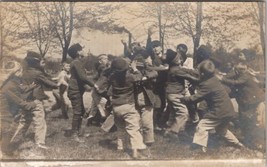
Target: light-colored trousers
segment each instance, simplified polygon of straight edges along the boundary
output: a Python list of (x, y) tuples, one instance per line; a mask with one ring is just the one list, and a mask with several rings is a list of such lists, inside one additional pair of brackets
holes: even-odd
[(140, 112), (141, 118), (141, 125), (142, 129), (144, 141), (144, 143), (153, 143), (155, 141), (154, 138), (154, 133), (153, 116), (153, 108), (148, 106), (144, 107), (143, 107)]
[(143, 142), (143, 138), (140, 132), (140, 115), (136, 109), (134, 104), (126, 104), (118, 106), (113, 106), (114, 117), (115, 125), (117, 126), (118, 130), (119, 131), (123, 130), (126, 131), (129, 136), (131, 148), (134, 149), (145, 149), (146, 147), (144, 143)]
[(216, 130), (216, 134), (217, 133), (223, 137), (229, 142), (235, 144), (239, 143), (239, 141), (232, 132), (227, 129), (228, 123), (229, 123), (229, 119), (213, 119), (203, 118), (199, 123), (196, 128), (196, 131), (194, 135), (193, 142), (194, 143), (203, 146), (207, 148), (209, 131)]
[(14, 141), (16, 137), (20, 135), (21, 134), (24, 136), (26, 133), (31, 124), (32, 123), (33, 123), (35, 136), (35, 143), (38, 144), (45, 144), (45, 140), (47, 129), (47, 127), (45, 117), (45, 111), (43, 106), (43, 102), (39, 100), (35, 100), (36, 106), (32, 111), (25, 111), (23, 112), (19, 122), (19, 124), (15, 133), (13, 136), (11, 141)]
[(96, 91), (97, 90), (93, 90), (92, 93), (92, 100), (90, 109), (87, 111), (89, 114), (89, 118), (91, 118), (95, 117), (96, 114), (99, 110), (99, 112), (101, 116), (102, 117), (106, 117), (107, 115), (105, 109), (106, 102), (107, 102), (106, 98), (103, 97), (99, 95)]
[(189, 115), (187, 107), (185, 104), (181, 103), (180, 98), (184, 97), (183, 95), (177, 94), (167, 94), (167, 100), (170, 111), (170, 115), (167, 124), (171, 127), (167, 130), (177, 133), (183, 130), (184, 130), (186, 123), (189, 117)]

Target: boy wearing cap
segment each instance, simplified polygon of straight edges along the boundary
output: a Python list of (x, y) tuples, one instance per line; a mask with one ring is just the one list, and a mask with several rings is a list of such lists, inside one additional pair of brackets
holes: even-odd
[(93, 80), (87, 77), (83, 62), (81, 58), (82, 57), (84, 56), (83, 49), (83, 47), (78, 43), (71, 45), (68, 50), (68, 54), (73, 60), (70, 65), (70, 78), (69, 83), (68, 96), (71, 102), (73, 112), (72, 127), (73, 137), (74, 141), (80, 142), (84, 142), (80, 137), (80, 130), (82, 122), (82, 116), (84, 115), (85, 111), (84, 105), (83, 102), (83, 95), (85, 91), (85, 85), (88, 85), (92, 87), (94, 86)]
[(1, 86), (0, 90), (1, 102), (1, 127), (0, 131), (1, 137), (1, 150), (4, 154), (8, 155), (12, 155), (14, 150), (15, 150), (13, 143), (11, 141), (12, 135), (14, 135), (14, 133), (17, 127), (15, 125), (14, 120), (15, 116), (19, 114), (19, 110), (21, 109), (27, 112), (31, 112), (32, 109), (36, 107), (36, 104), (32, 101), (26, 101), (24, 96), (23, 98), (23, 93), (27, 93), (30, 91), (36, 86), (35, 84), (27, 85), (23, 85), (22, 82), (22, 74), (23, 70), (21, 65), (17, 61), (11, 63), (14, 64), (14, 69), (13, 67), (11, 73), (8, 77), (3, 83)]
[(20, 133), (25, 134), (29, 127), (32, 121), (34, 125), (35, 139), (36, 146), (40, 148), (47, 149), (45, 145), (45, 138), (47, 130), (47, 127), (45, 117), (45, 112), (43, 104), (43, 100), (47, 100), (48, 96), (44, 93), (44, 86), (56, 89), (57, 88), (58, 88), (57, 84), (52, 81), (48, 78), (46, 73), (44, 71), (44, 62), (40, 54), (37, 53), (32, 51), (28, 51), (26, 56), (24, 60), (27, 64), (27, 66), (22, 75), (24, 84), (29, 85), (35, 82), (36, 86), (27, 96), (27, 99), (25, 100), (34, 101), (37, 107), (33, 108), (31, 113), (29, 112), (23, 112), (16, 132), (12, 139), (13, 139)]
[(213, 63), (209, 60), (205, 60), (199, 64), (200, 79), (198, 87), (200, 87), (195, 95), (194, 95), (181, 98), (181, 101), (188, 103), (196, 103), (201, 101), (206, 100), (208, 108), (208, 112), (205, 114), (203, 119), (201, 119), (197, 126), (196, 131), (194, 135), (193, 142), (194, 143), (201, 147), (202, 151), (207, 152), (208, 138), (209, 131), (214, 130), (228, 141), (238, 147), (244, 147), (235, 136), (232, 132), (227, 129), (227, 126), (232, 119), (234, 118), (235, 114), (234, 110), (233, 105), (225, 89), (220, 82), (214, 75), (215, 67)]
[(165, 60), (169, 65), (168, 76), (166, 84), (166, 94), (168, 106), (169, 111), (170, 109), (170, 114), (168, 122), (167, 122), (169, 127), (166, 130), (164, 134), (166, 137), (170, 137), (174, 139), (178, 139), (178, 133), (183, 130), (188, 119), (188, 110), (186, 105), (180, 101), (180, 98), (184, 97), (185, 93), (185, 80), (191, 81), (195, 81), (199, 80), (197, 78), (190, 75), (190, 74), (194, 72), (193, 70), (182, 68), (181, 63), (181, 55), (170, 49), (168, 49), (166, 53), (166, 60)]
[(111, 100), (113, 107), (114, 118), (115, 124), (118, 128), (126, 131), (130, 138), (130, 142), (132, 153), (133, 158), (137, 158), (140, 156), (138, 150), (147, 148), (143, 142), (143, 138), (140, 132), (140, 116), (138, 112), (135, 108), (134, 99), (134, 82), (142, 80), (142, 76), (136, 68), (135, 61), (131, 64), (133, 73), (130, 72), (128, 68), (129, 68), (128, 63), (123, 58), (119, 57), (112, 61), (111, 68), (113, 72), (109, 78), (109, 82), (112, 87), (112, 100)]

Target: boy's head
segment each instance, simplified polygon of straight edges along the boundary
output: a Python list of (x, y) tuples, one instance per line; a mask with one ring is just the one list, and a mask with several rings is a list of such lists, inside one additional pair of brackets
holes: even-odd
[(181, 54), (182, 57), (181, 57), (183, 60), (184, 62), (186, 60), (187, 56), (186, 54), (188, 50), (188, 47), (184, 44), (178, 44), (176, 48), (176, 52)]
[(207, 46), (203, 45), (202, 45), (197, 49), (196, 54), (196, 58), (197, 64), (199, 64), (203, 61), (209, 59), (211, 56), (211, 52)]
[(114, 59), (111, 64), (111, 69), (115, 72), (123, 72), (127, 71), (127, 70), (129, 66), (126, 60), (120, 57), (118, 57)]
[(137, 69), (140, 69), (138, 70), (143, 69), (145, 68), (146, 61), (145, 63), (145, 58), (141, 55), (140, 54), (136, 56), (135, 57), (133, 60), (134, 61), (136, 61), (136, 65)]
[(69, 72), (70, 68), (70, 64), (69, 64), (65, 62), (65, 63), (62, 64), (62, 69), (67, 72)]
[(201, 62), (198, 67), (199, 68), (200, 76), (201, 79), (213, 77), (211, 76), (214, 76), (215, 70), (215, 66), (213, 62), (209, 60), (205, 60)]
[(167, 49), (166, 54), (165, 62), (170, 65), (180, 65), (181, 63), (181, 55), (178, 53), (177, 53), (171, 49)]
[(107, 65), (109, 61), (108, 57), (109, 56), (105, 54), (101, 54), (98, 56), (98, 60), (99, 64), (103, 65)]
[(83, 47), (78, 43), (71, 45), (68, 50), (68, 55), (73, 59), (77, 58), (81, 56), (84, 56), (83, 49)]
[(248, 68), (246, 64), (240, 63), (238, 63), (235, 67), (236, 72), (240, 74), (245, 73), (246, 72)]
[(25, 61), (29, 67), (40, 68), (40, 67), (43, 68), (45, 64), (45, 63), (42, 57), (39, 53), (32, 51), (28, 51), (26, 56), (24, 60), (25, 60)]
[(160, 41), (156, 40), (155, 40), (151, 42), (151, 46), (154, 54), (156, 55), (160, 55), (160, 54), (162, 51), (162, 49)]
[(178, 44), (176, 48), (176, 51), (181, 53), (186, 54), (188, 50), (188, 47), (184, 44)]

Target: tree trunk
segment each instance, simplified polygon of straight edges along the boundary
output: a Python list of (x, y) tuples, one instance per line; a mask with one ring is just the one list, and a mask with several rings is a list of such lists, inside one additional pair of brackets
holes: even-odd
[(162, 31), (162, 11), (161, 4), (158, 4), (158, 19), (159, 33), (159, 40), (161, 44), (162, 50), (163, 52), (164, 50), (163, 51), (163, 46)]
[(199, 46), (201, 37), (202, 29), (202, 22), (203, 18), (202, 7), (202, 2), (197, 2), (197, 6), (196, 21), (196, 33), (194, 37), (193, 36), (194, 51), (193, 56), (194, 62), (194, 66), (196, 66), (196, 52)]
[(129, 31), (128, 33), (128, 45), (130, 48), (132, 41), (132, 35)]
[(68, 47), (64, 47), (66, 48), (63, 48), (62, 61), (62, 63), (66, 61), (67, 57), (67, 55)]
[(263, 2), (258, 2), (257, 5), (258, 3), (259, 17), (259, 21), (260, 35), (261, 45), (263, 54), (264, 62), (264, 69), (265, 67), (265, 62), (266, 64), (265, 59), (265, 33), (264, 29), (265, 31), (264, 27), (265, 23), (264, 22), (265, 11), (264, 4)]
[(2, 13), (2, 8), (1, 10), (2, 6), (1, 5), (3, 4), (0, 4), (0, 41), (1, 39), (0, 43), (1, 41), (0, 46), (0, 50), (1, 48), (0, 53), (0, 68), (2, 68), (3, 64), (3, 55), (4, 57), (3, 52), (3, 47), (4, 43), (3, 34), (3, 23), (2, 18), (3, 20)]

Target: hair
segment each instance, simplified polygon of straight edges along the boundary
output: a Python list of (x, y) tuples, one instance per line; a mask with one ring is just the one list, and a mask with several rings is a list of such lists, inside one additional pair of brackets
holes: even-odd
[(67, 51), (70, 57), (74, 59), (77, 57), (78, 57), (78, 51), (81, 51), (83, 47), (78, 43), (74, 44), (73, 45), (69, 47), (68, 51)]

